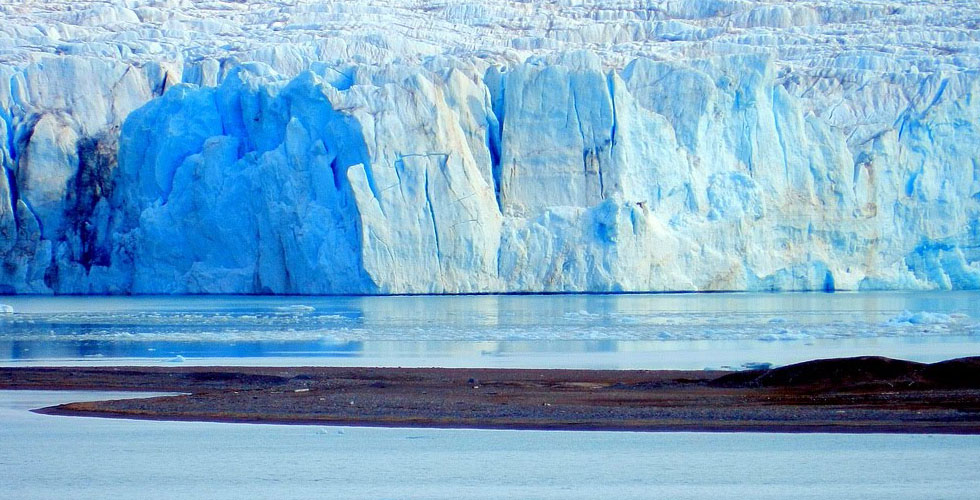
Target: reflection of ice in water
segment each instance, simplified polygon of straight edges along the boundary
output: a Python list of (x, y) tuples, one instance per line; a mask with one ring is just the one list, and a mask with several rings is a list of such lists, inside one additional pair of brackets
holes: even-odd
[(0, 316), (0, 339), (10, 341), (69, 336), (75, 340), (219, 340), (223, 341), (372, 340), (465, 341), (488, 340), (790, 340), (904, 336), (973, 335), (980, 333), (980, 317), (975, 292), (954, 293), (779, 294), (585, 295), (511, 296), (342, 297), (289, 297), (56, 298), (9, 298), (17, 302), (16, 313)]
[[(771, 352), (846, 345), (868, 347), (854, 352), (878, 354), (881, 346), (902, 343), (907, 351), (923, 352), (922, 344), (957, 341), (980, 346), (980, 307), (976, 292), (943, 292), (939, 293), (734, 294), (357, 297), (7, 297), (15, 312), (0, 316), (0, 359), (123, 357), (275, 357), (308, 355), (341, 357), (410, 355), (415, 357), (467, 355), (501, 357), (549, 353), (568, 357), (569, 353), (617, 353), (717, 349), (747, 353), (737, 359), (744, 362), (771, 361), (786, 358)], [(970, 349), (957, 355), (980, 354)]]
[(888, 499), (975, 498), (980, 485), (976, 463), (980, 436), (857, 434), (770, 434), (762, 438), (752, 433), (662, 433), (462, 430), (252, 425), (53, 417), (29, 413), (27, 409), (80, 400), (123, 397), (115, 394), (0, 391), (0, 459), (3, 475), (0, 498), (195, 498), (203, 494), (229, 498), (504, 498), (571, 499), (618, 498), (837, 498)]

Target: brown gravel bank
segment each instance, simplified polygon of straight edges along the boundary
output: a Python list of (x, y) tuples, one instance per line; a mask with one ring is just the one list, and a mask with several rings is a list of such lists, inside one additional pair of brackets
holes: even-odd
[(43, 409), (41, 413), (172, 420), (433, 427), (671, 431), (855, 432), (980, 434), (980, 358), (964, 358), (929, 365), (875, 357), (812, 361), (775, 369), (737, 372), (472, 369), (195, 367), (61, 368), (0, 368), (0, 389), (127, 390), (191, 393), (183, 396), (69, 404)]

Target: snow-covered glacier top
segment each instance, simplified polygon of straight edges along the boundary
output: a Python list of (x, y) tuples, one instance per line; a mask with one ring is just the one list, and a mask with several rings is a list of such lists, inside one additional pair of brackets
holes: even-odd
[(551, 291), (939, 288), (980, 288), (980, 107), (974, 98), (980, 70), (980, 5), (971, 1), (892, 2), (688, 1), (236, 1), (123, 0), (117, 1), (17, 1), (0, 4), (0, 160), (0, 292), (85, 293), (377, 293)]
[(5, 21), (0, 30), (6, 40), (2, 62), (28, 62), (43, 54), (89, 55), (134, 63), (168, 60), (190, 61), (231, 56), (243, 61), (263, 61), (283, 70), (302, 70), (311, 59), (380, 63), (393, 61), (418, 62), (432, 55), (472, 56), (497, 61), (521, 62), (530, 56), (586, 49), (601, 55), (607, 65), (621, 67), (637, 57), (680, 59), (737, 53), (767, 52), (784, 65), (802, 69), (863, 69), (886, 73), (976, 67), (979, 5), (970, 1), (870, 1), (647, 0), (431, 1), (419, 0), (287, 1), (249, 0), (217, 1), (163, 0), (119, 0), (43, 1), (19, 0), (0, 6)]

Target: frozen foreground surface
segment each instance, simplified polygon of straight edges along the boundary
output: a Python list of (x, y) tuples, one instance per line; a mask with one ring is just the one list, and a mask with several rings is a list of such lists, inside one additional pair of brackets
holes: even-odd
[(760, 2), (744, 0), (605, 2), (311, 2), (124, 0), (19, 2), (0, 4), (0, 191), (0, 291), (51, 293), (442, 293), (508, 291), (951, 289), (980, 288), (980, 80), (980, 7), (973, 1)]
[(929, 362), (980, 354), (980, 302), (975, 291), (941, 292), (783, 293), (612, 295), (359, 297), (4, 297), (11, 312), (0, 315), (0, 363), (11, 365), (40, 364), (205, 364), (584, 368), (691, 369), (734, 367), (753, 362), (785, 364), (818, 358), (875, 355)]
[(980, 473), (974, 464), (980, 445), (978, 436), (834, 435), (560, 432), (427, 430), (149, 422), (42, 416), (26, 412), (29, 408), (104, 397), (98, 393), (61, 393), (26, 391), (0, 391), (0, 471), (4, 498), (192, 498), (307, 498), (325, 496), (344, 498), (485, 498), (586, 499), (607, 497), (626, 498), (859, 498), (864, 499), (973, 498), (980, 487)]

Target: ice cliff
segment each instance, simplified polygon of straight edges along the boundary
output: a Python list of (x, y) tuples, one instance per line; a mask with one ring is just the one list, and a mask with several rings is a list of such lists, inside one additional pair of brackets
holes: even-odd
[(669, 1), (415, 2), (267, 2), (126, 0), (4, 3), (0, 9), (0, 293), (461, 293), (473, 292), (980, 288), (980, 97), (980, 7), (971, 2), (762, 2), (742, 0)]

